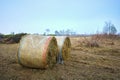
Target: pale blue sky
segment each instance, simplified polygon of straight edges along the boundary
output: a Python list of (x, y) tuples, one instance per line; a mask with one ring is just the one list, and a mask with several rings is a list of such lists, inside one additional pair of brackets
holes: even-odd
[(70, 29), (77, 32), (78, 33), (82, 34), (85, 33), (95, 33), (97, 30), (102, 31), (104, 24), (105, 21), (110, 21), (114, 24), (118, 31), (119, 33), (120, 31), (120, 0), (0, 0), (0, 33), (4, 33), (5, 34), (13, 32), (18, 33), (24, 32), (31, 33), (44, 33), (45, 31), (45, 29), (49, 28), (51, 33), (54, 33), (55, 30), (65, 30)]

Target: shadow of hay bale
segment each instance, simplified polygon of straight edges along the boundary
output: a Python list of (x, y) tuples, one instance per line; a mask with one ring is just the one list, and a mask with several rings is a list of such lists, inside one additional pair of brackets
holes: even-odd
[(59, 63), (63, 63), (63, 59), (65, 62), (65, 60), (69, 60), (70, 56), (71, 48), (71, 42), (69, 37), (63, 36), (55, 36), (55, 37), (57, 41), (59, 52), (57, 58), (57, 62)]

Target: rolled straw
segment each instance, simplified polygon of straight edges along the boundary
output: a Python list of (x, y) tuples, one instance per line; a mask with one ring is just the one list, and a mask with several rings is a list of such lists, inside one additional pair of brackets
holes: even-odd
[(32, 35), (27, 35), (21, 38), (23, 39), (20, 40), (20, 44), (18, 52), (18, 60), (19, 64), (20, 64), (27, 67), (36, 68), (42, 68), (53, 67), (56, 62), (56, 57), (58, 54), (58, 48), (56, 38), (51, 36), (52, 37), (48, 36)]

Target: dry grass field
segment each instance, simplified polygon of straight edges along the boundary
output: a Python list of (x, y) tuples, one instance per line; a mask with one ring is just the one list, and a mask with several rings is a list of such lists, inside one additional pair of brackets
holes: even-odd
[[(72, 47), (71, 56), (70, 60), (67, 61), (62, 64), (57, 64), (51, 69), (49, 68), (45, 70), (39, 69), (33, 69), (25, 67), (22, 66), (18, 64), (17, 59), (17, 53), (19, 44), (0, 44), (0, 80), (120, 80), (120, 38), (112, 39), (94, 39), (90, 37), (71, 37)], [(91, 46), (89, 45), (93, 43), (95, 43), (99, 45), (100, 46), (94, 47)]]

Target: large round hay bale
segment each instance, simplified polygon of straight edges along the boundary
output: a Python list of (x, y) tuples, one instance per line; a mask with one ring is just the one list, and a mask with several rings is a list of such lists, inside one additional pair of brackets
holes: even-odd
[(70, 56), (71, 46), (71, 42), (69, 37), (63, 36), (56, 36), (55, 39), (56, 37), (57, 41), (59, 52), (57, 59), (58, 57), (58, 59), (62, 57), (63, 60), (68, 60)]
[(58, 53), (58, 48), (56, 38), (51, 36), (52, 37), (48, 36), (32, 35), (27, 35), (21, 38), (23, 39), (20, 40), (20, 44), (18, 52), (18, 61), (20, 65), (21, 63), (21, 65), (33, 68), (42, 68), (53, 67), (56, 62), (56, 56)]

